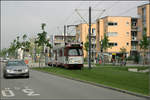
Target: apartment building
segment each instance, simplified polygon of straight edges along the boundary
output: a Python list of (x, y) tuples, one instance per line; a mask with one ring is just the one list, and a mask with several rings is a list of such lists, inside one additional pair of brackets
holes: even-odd
[[(140, 41), (141, 40), (143, 35), (144, 35), (145, 33), (150, 41), (150, 3), (142, 5), (141, 5), (136, 8), (138, 8), (138, 12), (137, 10), (139, 16), (138, 21), (138, 29), (139, 27), (138, 36), (138, 40)], [(146, 61), (149, 61), (149, 62), (146, 62), (150, 64), (150, 49), (150, 45), (148, 51), (147, 49), (147, 54), (146, 55), (148, 60)], [(142, 58), (143, 52), (144, 51), (140, 49), (140, 47), (138, 47), (138, 51), (140, 54)], [(146, 32), (143, 31), (146, 29)], [(141, 60), (142, 62), (142, 59)]]
[[(87, 24), (82, 23), (78, 25), (77, 24), (76, 31), (76, 40), (79, 42), (83, 42), (83, 44), (87, 43), (85, 42), (88, 41), (88, 37), (87, 39), (89, 33), (88, 29), (89, 31), (89, 25)], [(92, 24), (91, 27), (91, 45), (92, 43), (91, 48), (91, 57), (94, 59), (96, 55), (96, 50), (95, 52), (96, 48), (96, 24)], [(84, 58), (87, 57), (88, 53), (87, 54), (86, 50), (84, 50)]]
[[(138, 22), (138, 26), (139, 30), (138, 35), (138, 39), (142, 39), (142, 35), (145, 34), (149, 37), (150, 37), (150, 2), (149, 4), (145, 4), (140, 6), (138, 6), (138, 13), (139, 17)], [(143, 32), (144, 28), (146, 28), (146, 33)]]
[(125, 48), (126, 50), (126, 56), (128, 56), (132, 53), (137, 51), (136, 50), (137, 42), (138, 42), (136, 38), (137, 34), (137, 18), (132, 18), (128, 16), (107, 16), (99, 19), (97, 19), (96, 28), (97, 26), (96, 37), (96, 46), (97, 52), (101, 52), (101, 49), (100, 44), (104, 37), (104, 35), (105, 33), (107, 37), (108, 35), (109, 43), (109, 44), (111, 47), (106, 50), (108, 51), (102, 51), (109, 53), (110, 56), (115, 55), (120, 55), (121, 53), (121, 48)]

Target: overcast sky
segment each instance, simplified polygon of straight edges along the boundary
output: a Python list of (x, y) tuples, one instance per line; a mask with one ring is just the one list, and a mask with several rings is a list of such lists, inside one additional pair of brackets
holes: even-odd
[[(58, 34), (62, 35), (63, 31), (63, 27), (64, 25), (73, 24), (79, 24), (84, 22), (75, 11), (75, 9), (80, 9), (78, 10), (82, 17), (88, 22), (88, 7), (91, 6), (93, 10), (92, 11), (92, 22), (94, 23), (96, 19), (105, 16), (130, 16), (137, 17), (137, 6), (147, 3), (147, 1), (68, 1), (19, 1), (1, 1), (1, 48), (5, 48), (9, 47), (10, 43), (18, 36), (22, 37), (23, 34), (27, 34), (29, 38), (30, 37), (34, 37), (39, 32), (41, 32), (41, 23), (46, 23), (46, 31), (50, 37), (50, 35)], [(101, 16), (102, 10), (106, 9), (106, 10)], [(85, 10), (80, 10), (83, 9)]]

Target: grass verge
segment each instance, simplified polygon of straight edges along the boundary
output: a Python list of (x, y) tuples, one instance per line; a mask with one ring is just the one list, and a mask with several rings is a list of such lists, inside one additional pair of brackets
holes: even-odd
[[(70, 70), (62, 68), (54, 67), (36, 68), (32, 68), (35, 70), (49, 72), (54, 73), (60, 75), (64, 75), (69, 77), (92, 82), (100, 84), (103, 84), (109, 86), (126, 90), (138, 93), (145, 95), (148, 95), (149, 93), (149, 74), (149, 73), (130, 72), (129, 73), (126, 69), (130, 67), (121, 67), (103, 66), (105, 67), (99, 66), (99, 67), (95, 67), (91, 69), (85, 68), (84, 68), (81, 70)], [(145, 69), (147, 68), (142, 68), (138, 67), (140, 69)], [(136, 68), (138, 68), (137, 67), (133, 67)]]

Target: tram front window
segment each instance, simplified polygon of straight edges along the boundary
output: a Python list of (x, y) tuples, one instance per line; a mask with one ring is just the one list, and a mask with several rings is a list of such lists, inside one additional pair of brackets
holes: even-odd
[(68, 55), (69, 56), (82, 56), (83, 54), (82, 49), (74, 48), (70, 49), (69, 48)]

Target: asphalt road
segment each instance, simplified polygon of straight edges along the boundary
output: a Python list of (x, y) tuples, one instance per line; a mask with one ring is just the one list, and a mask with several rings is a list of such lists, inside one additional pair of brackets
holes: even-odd
[[(68, 99), (115, 99), (113, 100), (120, 99), (126, 99), (126, 100), (130, 99), (142, 100), (146, 100), (146, 99), (123, 93), (108, 89), (99, 87), (84, 83), (56, 76), (41, 72), (30, 70), (30, 76), (32, 76), (28, 79), (24, 78), (16, 78), (4, 79), (1, 71), (1, 99), (19, 99), (17, 100), (26, 99)], [(1, 64), (1, 69), (3, 65), (4, 64)]]

